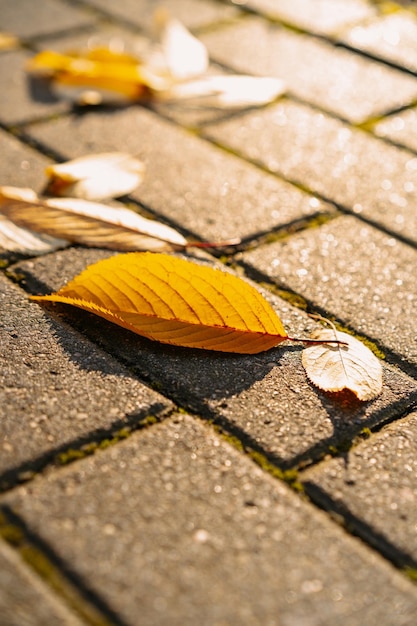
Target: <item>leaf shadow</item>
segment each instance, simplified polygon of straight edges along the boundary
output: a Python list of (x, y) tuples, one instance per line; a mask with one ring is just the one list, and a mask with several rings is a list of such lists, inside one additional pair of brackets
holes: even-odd
[[(379, 399), (362, 403), (349, 391), (329, 394), (319, 390), (308, 381), (299, 356), (304, 346), (285, 343), (270, 351), (252, 355), (232, 354), (173, 346), (148, 340), (86, 311), (63, 304), (43, 303), (42, 307), (53, 324), (55, 335), (71, 358), (81, 367), (92, 367), (91, 363), (85, 362), (62, 333), (61, 326), (67, 324), (119, 362), (125, 365), (131, 373), (180, 407), (213, 421), (238, 438), (245, 445), (266, 454), (269, 459), (282, 467), (289, 467), (320, 458), (333, 446), (338, 454), (349, 447), (364, 427), (372, 427), (398, 415), (410, 399), (410, 394), (401, 392), (402, 382), (399, 373), (392, 375)], [(25, 271), (21, 264), (19, 271), (25, 274), (26, 288), (33, 293), (51, 292), (51, 284), (47, 285), (35, 278), (30, 268)], [(93, 367), (107, 367), (105, 361)]]

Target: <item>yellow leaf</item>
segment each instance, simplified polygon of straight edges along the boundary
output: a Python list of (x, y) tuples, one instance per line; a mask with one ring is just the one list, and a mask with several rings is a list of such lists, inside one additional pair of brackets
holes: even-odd
[(54, 294), (43, 296), (32, 296), (35, 300), (59, 302), (73, 305), (96, 314), (149, 339), (180, 346), (239, 353), (257, 353), (272, 348), (288, 338), (280, 319), (270, 305), (255, 288), (245, 281), (228, 273), (165, 254), (131, 253), (110, 258), (90, 266), (76, 278)]
[(84, 52), (64, 54), (48, 50), (43, 51), (30, 60), (26, 67), (27, 71), (44, 77), (51, 78), (56, 82), (66, 86), (77, 87), (85, 87), (117, 92), (127, 98), (134, 100), (144, 96), (147, 90), (146, 79), (147, 71), (143, 72), (140, 62), (132, 56), (98, 48)]
[[(302, 356), (302, 362), (309, 378), (313, 384), (326, 391), (333, 392), (349, 389), (362, 401), (370, 400), (379, 395), (382, 389), (382, 368), (380, 362), (370, 350), (358, 340), (350, 335), (329, 329), (320, 329), (312, 334), (313, 339), (330, 343), (323, 345), (313, 345), (304, 349)], [(336, 338), (341, 342), (345, 342), (348, 345), (332, 345), (331, 342)]]
[(108, 248), (116, 250), (170, 250), (187, 247), (187, 242), (180, 233), (169, 227), (156, 221), (147, 219), (126, 208), (116, 208), (75, 198), (65, 198), (39, 199), (32, 190), (9, 187), (0, 187), (0, 213), (16, 224), (34, 231), (65, 239), (87, 246)]
[(90, 200), (102, 200), (108, 198), (112, 198), (127, 194), (134, 190), (143, 180), (145, 167), (143, 163), (131, 155), (119, 152), (88, 155), (62, 163), (50, 165), (46, 169), (46, 173), (50, 178), (48, 185), (48, 192), (52, 195), (62, 195)]

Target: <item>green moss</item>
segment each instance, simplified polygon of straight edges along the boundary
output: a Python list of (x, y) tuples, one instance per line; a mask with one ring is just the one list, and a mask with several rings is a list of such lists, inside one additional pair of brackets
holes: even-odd
[(65, 465), (74, 461), (85, 457), (86, 453), (81, 450), (78, 450), (70, 448), (64, 452), (59, 453), (55, 458), (56, 463), (61, 465)]
[(362, 438), (363, 439), (368, 439), (371, 437), (372, 433), (372, 432), (369, 427), (364, 427), (360, 432), (358, 436)]
[(332, 320), (335, 325), (336, 329), (341, 332), (344, 332), (354, 337), (363, 343), (367, 347), (381, 360), (385, 360), (386, 356), (384, 352), (379, 349), (375, 343), (370, 340), (366, 337), (357, 333), (354, 333), (349, 329), (338, 323), (334, 320)]
[(16, 546), (20, 545), (23, 538), (23, 534), (21, 530), (17, 527), (11, 524), (6, 522), (2, 523), (0, 522), (0, 535), (2, 539), (11, 545)]
[[(152, 415), (148, 415), (150, 416), (145, 417), (140, 423), (142, 427), (147, 427), (155, 424), (159, 422), (159, 420), (156, 416)], [(117, 433), (117, 436), (121, 439), (126, 438), (130, 433), (127, 429), (123, 429)]]
[(276, 286), (275, 284), (266, 282), (260, 282), (259, 285), (265, 289), (270, 291), (284, 300), (297, 308), (304, 310), (308, 310), (308, 305), (305, 299), (301, 296), (291, 291), (282, 289)]
[(243, 444), (238, 437), (225, 432), (223, 429), (215, 424), (212, 424), (212, 427), (221, 438), (235, 448), (241, 452), (243, 452), (244, 448)]
[(4, 259), (0, 259), (0, 269), (3, 269), (7, 268), (9, 264), (8, 260)]
[[(124, 427), (117, 431), (110, 437), (84, 444), (77, 449), (70, 448), (56, 455), (55, 459), (55, 463), (61, 465), (65, 465), (92, 455), (98, 450), (103, 450), (108, 448), (127, 438), (131, 435), (133, 429), (129, 427)], [(148, 415), (142, 420), (140, 422), (137, 429), (140, 430), (146, 428), (159, 422), (159, 419), (153, 415)]]
[(257, 451), (249, 449), (247, 451), (251, 459), (266, 472), (275, 478), (285, 482), (293, 489), (299, 492), (303, 492), (304, 488), (302, 484), (298, 479), (298, 473), (296, 469), (284, 470), (280, 469), (267, 459), (265, 455)]
[(411, 581), (416, 582), (417, 582), (417, 568), (413, 567), (408, 567), (408, 566), (404, 568), (404, 572), (405, 574)]
[(25, 281), (25, 275), (22, 273), (8, 269), (6, 269), (4, 273), (9, 279), (18, 284), (20, 283), (24, 283)]

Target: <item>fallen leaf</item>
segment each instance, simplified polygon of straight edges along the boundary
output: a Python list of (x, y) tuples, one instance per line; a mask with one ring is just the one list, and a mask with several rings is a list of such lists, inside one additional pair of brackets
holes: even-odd
[(33, 57), (26, 66), (27, 72), (52, 80), (60, 93), (78, 101), (81, 105), (94, 105), (113, 100), (117, 97), (133, 101), (148, 99), (165, 102), (178, 101), (195, 105), (226, 108), (235, 108), (245, 106), (258, 106), (272, 101), (285, 90), (283, 82), (276, 78), (241, 76), (206, 76), (209, 66), (209, 56), (205, 45), (188, 31), (182, 23), (171, 17), (165, 9), (160, 9), (155, 12), (154, 25), (159, 40), (143, 59), (104, 47), (95, 48), (74, 52), (62, 53), (46, 50)]
[(171, 17), (167, 11), (163, 9), (156, 10), (154, 18), (155, 29), (158, 31), (163, 57), (167, 72), (174, 81), (182, 81), (199, 76), (208, 70), (208, 53), (204, 44), (191, 34), (180, 21)]
[(258, 353), (278, 345), (288, 337), (279, 318), (273, 309), (257, 290), (245, 281), (229, 273), (168, 255), (147, 253), (131, 253), (110, 258), (92, 265), (56, 293), (44, 296), (32, 296), (36, 300), (66, 303), (87, 310), (149, 339), (180, 346), (239, 353)]
[(10, 33), (4, 32), (0, 32), (0, 50), (4, 51), (5, 50), (11, 50), (17, 48), (19, 44), (19, 42), (16, 36)]
[(89, 50), (64, 54), (48, 50), (42, 51), (30, 60), (26, 66), (27, 71), (33, 74), (47, 78), (53, 79), (55, 83), (68, 87), (87, 88), (93, 88), (104, 92), (117, 93), (130, 100), (135, 100), (145, 97), (149, 92), (147, 82), (150, 74), (135, 57), (103, 48)]
[(170, 250), (187, 247), (187, 241), (182, 235), (173, 229), (156, 221), (147, 219), (128, 209), (110, 207), (103, 204), (72, 198), (39, 199), (32, 190), (9, 187), (0, 187), (0, 213), (16, 224), (34, 231), (93, 247), (102, 247), (117, 250)]
[(18, 226), (0, 214), (0, 248), (6, 251), (27, 255), (42, 255), (67, 246), (70, 243), (66, 240), (54, 238), (48, 235), (39, 234)]
[[(370, 400), (379, 395), (382, 389), (382, 367), (375, 355), (362, 343), (357, 339), (348, 334), (328, 329), (320, 329), (312, 334), (312, 339), (330, 342), (323, 345), (313, 345), (304, 349), (302, 356), (303, 365), (311, 382), (325, 391), (336, 392), (347, 389), (353, 392), (362, 401)], [(348, 345), (332, 345), (331, 341), (336, 338)]]
[(161, 92), (158, 96), (159, 100), (179, 102), (184, 101), (198, 107), (234, 108), (239, 107), (264, 105), (274, 100), (285, 92), (285, 84), (279, 78), (257, 77), (240, 75), (236, 76), (221, 76), (210, 76), (200, 79), (174, 85), (170, 89)]
[(113, 152), (84, 156), (64, 163), (54, 164), (46, 168), (45, 172), (50, 178), (47, 191), (52, 195), (62, 195), (90, 200), (102, 200), (108, 198), (112, 198), (127, 194), (137, 188), (143, 180), (145, 170), (145, 166), (140, 160), (128, 154), (120, 152)]

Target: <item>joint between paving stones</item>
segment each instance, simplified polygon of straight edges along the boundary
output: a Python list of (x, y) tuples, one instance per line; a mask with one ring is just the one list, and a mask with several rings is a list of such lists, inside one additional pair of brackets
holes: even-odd
[(110, 608), (106, 606), (102, 599), (96, 596), (74, 572), (70, 571), (66, 565), (37, 535), (33, 534), (23, 521), (9, 506), (0, 505), (0, 537), (19, 553), (25, 564), (50, 587), (64, 602), (71, 609), (91, 626), (126, 626)]
[(351, 535), (361, 540), (369, 548), (381, 555), (395, 567), (403, 572), (412, 582), (417, 582), (417, 577), (414, 579), (414, 573), (417, 572), (417, 561), (401, 550), (387, 539), (384, 535), (368, 524), (353, 514), (346, 505), (332, 498), (323, 489), (307, 480), (303, 481), (302, 474), (300, 477), (305, 493), (313, 504), (321, 509), (331, 516), (334, 521), (340, 525)]

